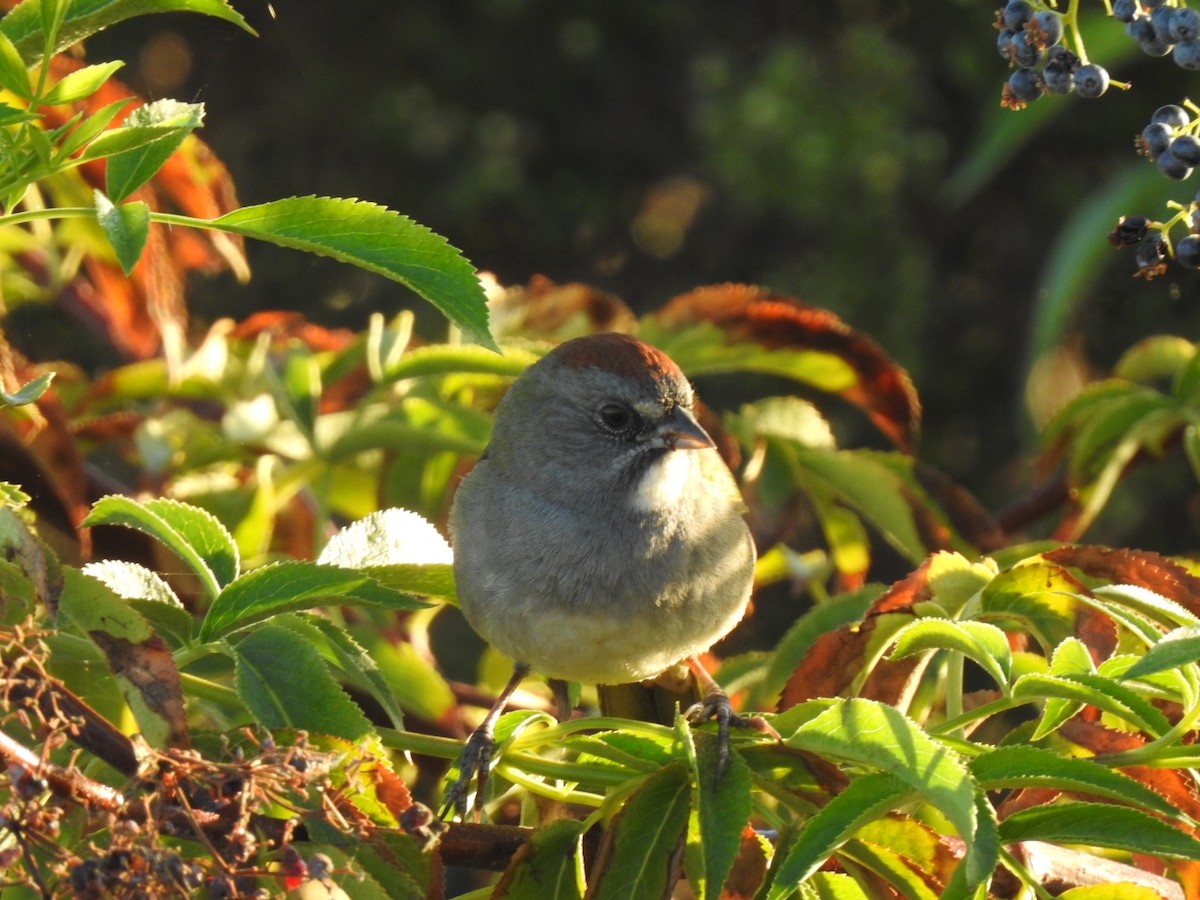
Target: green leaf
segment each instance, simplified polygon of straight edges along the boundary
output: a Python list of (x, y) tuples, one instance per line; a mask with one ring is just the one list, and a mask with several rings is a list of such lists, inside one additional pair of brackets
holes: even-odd
[(1164, 715), (1150, 703), (1116, 680), (1097, 675), (1074, 675), (1057, 677), (1035, 673), (1022, 675), (1013, 686), (1012, 695), (1014, 700), (1021, 701), (1050, 698), (1060, 698), (1080, 704), (1092, 705), (1147, 731), (1155, 738), (1164, 734), (1170, 726)]
[(1121, 772), (1110, 769), (1090, 759), (1068, 757), (1052, 751), (1027, 745), (999, 746), (972, 759), (968, 765), (980, 786), (989, 791), (1017, 788), (1044, 788), (1105, 797), (1176, 819), (1186, 818), (1168, 801), (1156, 792)]
[[(54, 54), (120, 21), (150, 13), (171, 12), (192, 12), (217, 17), (237, 25), (249, 33), (254, 34), (245, 21), (225, 0), (75, 0), (59, 3), (63, 15), (56, 31), (56, 40), (50, 54)], [(53, 7), (38, 0), (25, 0), (0, 19), (0, 30), (11, 40), (27, 64), (31, 66), (39, 62), (43, 54), (43, 14)]]
[(472, 345), (431, 345), (408, 350), (393, 364), (383, 372), (384, 379), (389, 382), (438, 375), (464, 373), (514, 377), (518, 376), (542, 355), (526, 349), (505, 347), (501, 356)]
[(61, 160), (70, 156), (96, 138), (126, 106), (132, 102), (133, 98), (125, 97), (112, 102), (97, 110), (81, 122), (59, 143), (56, 153), (56, 159)]
[(159, 634), (170, 634), (181, 644), (186, 642), (190, 635), (193, 623), (192, 617), (170, 587), (159, 574), (137, 563), (120, 560), (105, 560), (84, 565), (82, 572), (102, 582), (148, 620)]
[(832, 853), (862, 826), (904, 803), (915, 793), (912, 787), (896, 777), (886, 773), (872, 773), (856, 778), (807, 821), (795, 842), (781, 856), (777, 856), (772, 865), (771, 886), (767, 895), (770, 900), (781, 900), (789, 895), (795, 885), (809, 879)]
[(1039, 560), (1003, 571), (984, 587), (980, 594), (980, 618), (1000, 620), (1003, 625), (1016, 622), (1018, 628), (1031, 634), (1048, 653), (1073, 634), (1078, 601), (1073, 594), (1077, 588), (1059, 569)]
[[(682, 715), (677, 716), (676, 730), (684, 744), (694, 786), (694, 800), (697, 828), (694, 842), (689, 842), (689, 850), (699, 857), (703, 876), (703, 900), (716, 900), (720, 897), (739, 850), (743, 828), (747, 825), (753, 808), (749, 767), (736, 751), (731, 751), (727, 768), (718, 780), (718, 738), (715, 734), (691, 731)], [(699, 872), (691, 875), (694, 884), (698, 879)]]
[(433, 525), (416, 512), (393, 508), (375, 512), (345, 527), (331, 537), (318, 558), (318, 563), (349, 568), (380, 567), (407, 564), (436, 563), (448, 564), (453, 559), (449, 545)]
[(141, 202), (130, 202), (117, 207), (102, 193), (97, 190), (94, 194), (98, 223), (113, 249), (125, 274), (129, 275), (140, 258), (149, 233), (150, 214), (148, 206)]
[(345, 261), (404, 284), (433, 304), (473, 341), (490, 349), (498, 349), (487, 328), (488, 315), (483, 291), (473, 267), (443, 238), (406, 217), (376, 204), (348, 199), (309, 196), (289, 198), (236, 210), (211, 221), (212, 227)]
[(1200, 627), (1190, 626), (1175, 629), (1165, 635), (1153, 646), (1132, 666), (1124, 674), (1123, 678), (1136, 678), (1189, 664), (1200, 660)]
[(361, 711), (337, 684), (320, 655), (303, 637), (288, 628), (268, 623), (253, 630), (234, 646), (237, 692), (257, 723), (268, 728), (292, 728), (328, 734), (356, 741), (371, 732), (371, 725)]
[[(134, 110), (120, 128), (111, 131), (93, 141), (84, 154), (88, 159), (100, 154), (108, 156), (106, 171), (106, 192), (117, 204), (155, 175), (190, 133), (202, 124), (204, 113), (203, 104), (189, 104), (171, 100), (159, 100)], [(137, 141), (136, 145), (119, 151), (120, 142)]]
[(56, 373), (49, 371), (31, 380), (20, 387), (17, 391), (10, 393), (0, 389), (0, 407), (25, 405), (34, 402), (42, 396), (49, 387)]
[(0, 30), (0, 87), (9, 91), (23, 99), (29, 100), (32, 96), (28, 70), (15, 47), (4, 33)]
[(304, 561), (285, 561), (264, 566), (246, 573), (227, 585), (214, 600), (205, 617), (200, 630), (200, 640), (209, 641), (279, 613), (311, 608), (335, 598), (339, 600), (369, 580), (365, 575), (337, 567)]
[(388, 683), (376, 662), (358, 642), (343, 628), (327, 619), (313, 615), (280, 615), (273, 623), (291, 629), (307, 639), (311, 645), (323, 651), (325, 658), (343, 672), (350, 683), (371, 695), (387, 714), (395, 729), (404, 731), (404, 713)]
[(973, 621), (955, 621), (930, 617), (922, 619), (904, 628), (896, 637), (896, 646), (889, 658), (899, 659), (933, 649), (946, 649), (962, 654), (978, 664), (1002, 689), (1007, 690), (1012, 666), (1012, 656), (1007, 637), (1003, 631), (988, 623)]
[(675, 874), (672, 864), (686, 833), (691, 793), (688, 770), (681, 761), (664, 767), (646, 779), (627, 801), (605, 835), (605, 848), (609, 851), (594, 873), (589, 890), (590, 900), (658, 900), (669, 895)]
[(584, 888), (584, 878), (581, 836), (581, 822), (571, 819), (560, 819), (534, 831), (528, 844), (517, 853), (490, 897), (494, 900), (543, 900), (547, 898), (566, 900), (582, 900)]
[(154, 631), (149, 622), (104, 583), (79, 571), (68, 567), (64, 569), (64, 589), (59, 601), (59, 613), (66, 615), (84, 635), (97, 631), (134, 644), (142, 643), (153, 637)]
[(122, 525), (141, 531), (159, 541), (181, 558), (200, 579), (209, 597), (216, 597), (222, 587), (236, 579), (239, 567), (238, 551), (232, 537), (216, 517), (204, 510), (175, 500), (159, 498), (140, 503), (122, 495), (110, 495), (97, 500), (82, 526)]
[[(1051, 657), (1048, 674), (1052, 676), (1061, 676), (1073, 674), (1089, 674), (1096, 671), (1088, 648), (1078, 639), (1073, 637), (1065, 640), (1056, 647)], [(1059, 697), (1052, 697), (1046, 700), (1042, 716), (1037, 725), (1032, 740), (1038, 740), (1056, 730), (1064, 723), (1080, 711), (1084, 704), (1075, 700)]]
[[(1150, 386), (1158, 380), (1168, 379), (1174, 382), (1197, 356), (1195, 344), (1181, 336), (1173, 335), (1155, 335), (1136, 342), (1124, 351), (1112, 370), (1113, 377)], [(1173, 391), (1178, 399), (1184, 399), (1178, 394)]]
[[(914, 864), (900, 853), (885, 845), (852, 838), (843, 846), (839, 855), (842, 861), (852, 863), (848, 868), (859, 867), (865, 869), (879, 881), (886, 883), (895, 894), (912, 900), (938, 900), (939, 894), (932, 890), (925, 874), (920, 872)], [(860, 879), (861, 884), (871, 884), (868, 879)]]
[(65, 75), (41, 100), (40, 105), (51, 106), (73, 102), (92, 95), (119, 69), (125, 64), (121, 60), (100, 64), (87, 66)]
[(1102, 847), (1159, 857), (1193, 859), (1200, 859), (1200, 841), (1147, 813), (1110, 804), (1081, 802), (1064, 802), (1038, 806), (1018, 811), (1007, 817), (1000, 825), (1000, 836), (1005, 843), (1031, 840)]
[[(952, 823), (969, 848), (975, 839), (978, 822), (975, 787), (968, 768), (952, 749), (931, 737), (912, 721), (891, 706), (860, 698), (839, 700), (827, 710), (803, 725), (783, 742), (788, 746), (872, 767), (889, 773), (919, 792)], [(966, 873), (969, 884), (978, 884), (990, 874), (990, 869), (983, 871), (981, 862), (970, 850), (965, 862), (970, 870)]]

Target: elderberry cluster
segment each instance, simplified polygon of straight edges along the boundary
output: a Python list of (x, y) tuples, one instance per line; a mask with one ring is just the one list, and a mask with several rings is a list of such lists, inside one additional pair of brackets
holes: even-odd
[(1148, 159), (1156, 164), (1161, 173), (1172, 180), (1186, 180), (1200, 163), (1200, 141), (1194, 133), (1196, 126), (1192, 123), (1190, 114), (1181, 106), (1170, 104), (1159, 108), (1135, 141), (1138, 151)]
[(1166, 0), (1113, 0), (1111, 7), (1113, 18), (1125, 24), (1125, 32), (1136, 41), (1143, 52), (1150, 56), (1161, 57), (1170, 54), (1177, 65), (1187, 70), (1200, 70), (1200, 13), (1187, 7), (1167, 5)]
[(1064, 17), (1050, 8), (1037, 8), (1028, 0), (1012, 0), (996, 13), (997, 51), (1015, 68), (1003, 89), (1001, 104), (1012, 109), (1020, 109), (1045, 93), (1066, 94), (1073, 91), (1086, 98), (1096, 98), (1105, 93), (1109, 85), (1109, 75), (1102, 66), (1085, 63), (1072, 51), (1061, 44), (1064, 36)]
[(1173, 222), (1163, 223), (1152, 222), (1145, 215), (1122, 216), (1108, 236), (1109, 241), (1114, 247), (1136, 246), (1135, 262), (1138, 268), (1135, 274), (1148, 280), (1166, 272), (1168, 261), (1172, 259), (1188, 269), (1200, 269), (1200, 193), (1189, 207), (1183, 208), (1181, 216), (1191, 222), (1191, 231), (1172, 246), (1168, 233)]

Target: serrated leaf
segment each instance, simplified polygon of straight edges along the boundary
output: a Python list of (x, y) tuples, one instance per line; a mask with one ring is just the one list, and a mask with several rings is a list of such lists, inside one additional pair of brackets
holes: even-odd
[(453, 560), (450, 546), (434, 526), (419, 514), (408, 510), (392, 508), (375, 512), (343, 528), (331, 537), (318, 558), (318, 563), (353, 568), (429, 563), (448, 564)]
[(139, 260), (149, 234), (150, 214), (148, 206), (142, 202), (131, 202), (116, 206), (101, 191), (94, 191), (98, 223), (113, 249), (124, 273), (128, 276)]
[(38, 376), (23, 385), (14, 392), (10, 393), (0, 389), (0, 407), (5, 405), (16, 406), (32, 403), (41, 397), (49, 387), (56, 373), (49, 371)]
[(1086, 758), (1073, 758), (1045, 749), (1024, 745), (1011, 745), (989, 750), (972, 759), (968, 764), (979, 785), (989, 791), (1022, 787), (1051, 789), (1109, 798), (1172, 818), (1181, 818), (1180, 811), (1162, 796), (1131, 777)]
[(1059, 698), (1081, 704), (1092, 705), (1148, 732), (1155, 737), (1163, 735), (1170, 727), (1164, 715), (1146, 700), (1115, 680), (1097, 675), (1090, 676), (1079, 674), (1061, 677), (1030, 673), (1021, 676), (1013, 686), (1012, 697), (1018, 701), (1037, 699)]
[(98, 152), (105, 149), (104, 137), (124, 133), (126, 138), (145, 137), (150, 138), (124, 150), (116, 150), (114, 144), (108, 144), (106, 171), (106, 191), (114, 201), (119, 203), (156, 174), (192, 131), (203, 123), (204, 109), (203, 104), (189, 104), (171, 100), (159, 100), (135, 109), (127, 118), (122, 126), (95, 140), (83, 156), (89, 156), (99, 144)]
[(740, 849), (742, 832), (748, 821), (752, 810), (750, 768), (736, 751), (730, 751), (728, 766), (718, 780), (717, 774), (718, 752), (718, 737), (714, 734), (692, 731), (685, 723), (676, 730), (690, 736), (690, 742), (694, 750), (687, 755), (695, 788), (695, 807), (698, 829), (696, 851), (702, 858), (704, 900), (718, 900)]
[(92, 95), (118, 70), (125, 64), (121, 61), (113, 61), (106, 63), (90, 65), (67, 74), (41, 99), (40, 105), (53, 106), (73, 102)]
[(134, 98), (126, 97), (112, 102), (100, 108), (81, 121), (59, 144), (57, 150), (57, 159), (63, 159), (72, 155), (98, 136)]
[(528, 843), (516, 853), (490, 896), (494, 900), (543, 900), (549, 898), (572, 900), (583, 897), (583, 859), (581, 839), (581, 822), (571, 819), (560, 819), (534, 831)]
[[(191, 12), (217, 17), (237, 25), (249, 33), (254, 34), (243, 18), (224, 0), (74, 0), (74, 2), (56, 4), (63, 16), (54, 31), (57, 37), (50, 56), (120, 21), (150, 13), (171, 12)], [(43, 58), (43, 16), (53, 8), (37, 0), (23, 0), (0, 20), (0, 29), (14, 44), (27, 65), (34, 65)]]
[[(1050, 676), (1060, 676), (1073, 674), (1094, 673), (1095, 669), (1091, 656), (1086, 646), (1079, 639), (1072, 637), (1066, 639), (1055, 648), (1051, 656), (1048, 672)], [(1053, 732), (1082, 709), (1084, 704), (1076, 700), (1060, 697), (1050, 697), (1045, 701), (1042, 716), (1037, 725), (1032, 740), (1038, 740)]]
[(212, 227), (347, 262), (404, 284), (434, 305), (473, 341), (490, 349), (499, 350), (488, 330), (488, 314), (482, 288), (473, 267), (445, 239), (397, 212), (375, 204), (349, 199), (310, 196), (289, 198), (236, 210), (211, 221)]
[(145, 618), (102, 582), (75, 569), (67, 568), (63, 571), (64, 585), (58, 609), (103, 652), (140, 729), (152, 746), (187, 747), (187, 722), (178, 672), (170, 651)]
[(376, 662), (358, 642), (343, 628), (328, 619), (313, 615), (283, 615), (274, 621), (282, 627), (289, 628), (306, 637), (314, 647), (324, 646), (326, 657), (344, 673), (350, 683), (370, 694), (389, 716), (395, 729), (404, 731), (404, 715), (395, 695)]
[(588, 894), (589, 900), (658, 900), (669, 895), (676, 874), (672, 865), (686, 832), (691, 793), (687, 768), (681, 761), (667, 765), (646, 779), (629, 798), (606, 832), (600, 858), (594, 869)]
[(21, 98), (27, 100), (31, 98), (32, 94), (28, 71), (16, 48), (4, 33), (0, 30), (0, 88), (6, 89)]
[(216, 597), (222, 587), (236, 579), (239, 567), (238, 551), (232, 537), (216, 517), (204, 510), (178, 501), (162, 498), (152, 499), (141, 503), (120, 495), (109, 495), (98, 500), (82, 524), (86, 526), (105, 525), (122, 525), (136, 529), (158, 540), (183, 560), (200, 579), (209, 597)]
[(1200, 627), (1189, 626), (1175, 629), (1162, 637), (1154, 646), (1150, 647), (1140, 659), (1124, 673), (1123, 678), (1136, 678), (1189, 664), (1200, 660)]
[(855, 838), (846, 842), (839, 853), (842, 859), (864, 869), (877, 879), (887, 884), (892, 891), (908, 900), (938, 900), (939, 894), (930, 887), (928, 877), (919, 871), (913, 863), (888, 846)]
[(917, 793), (911, 786), (898, 778), (884, 773), (871, 773), (855, 779), (807, 821), (795, 842), (773, 862), (771, 869), (771, 886), (767, 894), (768, 900), (781, 900), (789, 895), (796, 884), (805, 881), (817, 871), (827, 858), (864, 824), (900, 805)]
[(896, 646), (889, 658), (897, 659), (934, 649), (944, 649), (958, 652), (978, 664), (1002, 689), (1007, 690), (1012, 664), (1011, 648), (1004, 632), (988, 623), (973, 621), (957, 621), (935, 618), (924, 618), (905, 627), (896, 637)]
[[(975, 839), (979, 820), (975, 787), (968, 768), (953, 750), (933, 738), (893, 707), (863, 698), (853, 698), (839, 701), (783, 740), (787, 746), (869, 766), (891, 774), (920, 793), (950, 821), (970, 848)], [(979, 884), (991, 871), (981, 871), (983, 861), (968, 851), (966, 877), (970, 885)]]
[(1159, 857), (1193, 859), (1200, 859), (1200, 841), (1155, 817), (1141, 811), (1109, 804), (1082, 802), (1065, 802), (1038, 806), (1018, 811), (1007, 817), (1000, 825), (1000, 836), (1005, 843), (1031, 840), (1102, 847)]
[(1021, 630), (1027, 631), (1041, 644), (1048, 654), (1063, 641), (1072, 636), (1075, 623), (1075, 611), (1079, 602), (1073, 595), (1078, 587), (1057, 568), (1038, 561), (1003, 571), (980, 592), (980, 617), (1018, 623)]
[(234, 646), (237, 693), (258, 724), (268, 728), (292, 728), (328, 734), (355, 741), (371, 732), (370, 722), (338, 685), (318, 652), (301, 636), (282, 626), (266, 623), (250, 632)]
[(327, 601), (340, 599), (369, 580), (362, 574), (341, 568), (304, 561), (285, 561), (264, 566), (246, 573), (227, 585), (214, 600), (205, 617), (200, 630), (200, 640), (209, 641), (279, 613), (307, 609)]

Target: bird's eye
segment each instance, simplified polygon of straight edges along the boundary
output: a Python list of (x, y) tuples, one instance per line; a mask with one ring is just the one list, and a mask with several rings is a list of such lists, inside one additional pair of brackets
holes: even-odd
[(625, 404), (616, 402), (607, 402), (600, 406), (597, 413), (600, 420), (604, 427), (614, 432), (625, 431), (631, 428), (636, 422), (636, 413)]

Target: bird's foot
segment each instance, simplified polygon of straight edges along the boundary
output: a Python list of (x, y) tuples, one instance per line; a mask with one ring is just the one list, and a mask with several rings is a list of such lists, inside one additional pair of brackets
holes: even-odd
[(696, 725), (715, 720), (717, 724), (717, 761), (715, 779), (718, 785), (728, 767), (731, 754), (729, 736), (730, 727), (755, 730), (779, 738), (778, 732), (761, 716), (745, 716), (735, 713), (728, 695), (721, 689), (714, 685), (706, 694), (702, 700), (692, 705), (685, 713), (685, 717), (690, 724)]
[(451, 811), (455, 812), (460, 820), (465, 820), (468, 810), (471, 782), (476, 781), (476, 798), (475, 809), (478, 813), (478, 799), (482, 796), (489, 774), (495, 747), (494, 733), (488, 722), (475, 730), (469, 737), (457, 761), (459, 776), (446, 792), (443, 806), (438, 817), (445, 819)]

